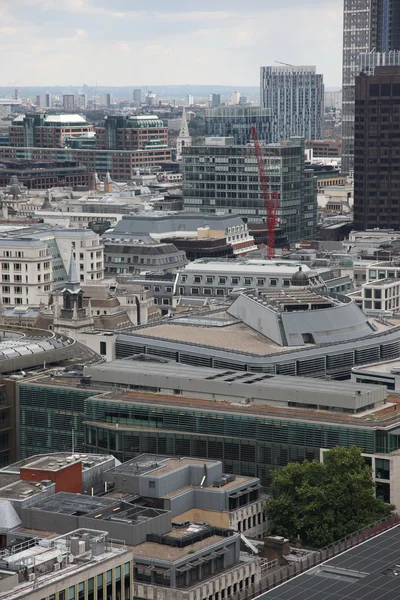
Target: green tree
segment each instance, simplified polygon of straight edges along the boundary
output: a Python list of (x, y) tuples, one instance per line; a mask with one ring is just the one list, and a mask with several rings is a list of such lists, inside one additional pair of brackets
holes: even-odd
[(272, 485), (278, 494), (277, 498), (271, 498), (266, 504), (265, 510), (270, 523), (271, 533), (289, 538), (293, 541), (300, 538), (303, 544), (314, 547), (324, 547), (392, 513), (395, 507), (375, 497), (375, 485), (371, 476), (371, 470), (365, 462), (358, 447), (347, 448), (339, 447), (325, 452), (323, 464), (317, 461), (298, 463), (292, 463), (272, 473)]

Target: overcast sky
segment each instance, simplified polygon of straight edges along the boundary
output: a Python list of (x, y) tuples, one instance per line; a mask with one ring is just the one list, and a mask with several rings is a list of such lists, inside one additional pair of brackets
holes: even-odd
[(95, 85), (156, 85), (190, 84), (259, 85), (259, 67), (279, 61), (298, 64), (315, 64), (324, 75), (326, 86), (339, 86), (341, 82), (342, 8), (343, 0), (187, 0), (70, 0), (0, 0), (0, 85)]

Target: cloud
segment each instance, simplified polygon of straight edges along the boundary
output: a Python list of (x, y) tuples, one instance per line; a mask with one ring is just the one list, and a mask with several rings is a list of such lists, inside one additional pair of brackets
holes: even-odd
[[(327, 5), (318, 0), (249, 0), (243, 2), (228, 0), (203, 0), (196, 8), (185, 0), (156, 0), (144, 5), (141, 0), (0, 0), (0, 52), (7, 53), (8, 59), (2, 63), (2, 81), (17, 80), (19, 85), (62, 85), (66, 82), (73, 84), (128, 85), (136, 86), (166, 82), (221, 85), (258, 85), (260, 66), (279, 61), (298, 64), (317, 64), (318, 71), (323, 73), (327, 85), (340, 85), (342, 44), (342, 0), (333, 0)], [(131, 57), (128, 76), (126, 60)]]

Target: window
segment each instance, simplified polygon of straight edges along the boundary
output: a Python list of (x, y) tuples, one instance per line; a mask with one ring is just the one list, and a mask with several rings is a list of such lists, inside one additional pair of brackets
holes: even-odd
[(218, 282), (220, 284), (224, 284), (226, 283), (226, 279), (228, 278), (224, 277), (219, 277)]
[(216, 291), (216, 295), (219, 296), (224, 296), (225, 294), (225, 290), (223, 289), (217, 289)]
[(9, 263), (2, 263), (2, 270), (4, 271), (8, 271), (10, 270), (10, 266)]
[(169, 305), (169, 299), (167, 298), (163, 298), (162, 300), (162, 304), (165, 305)]
[(232, 277), (231, 280), (231, 284), (234, 285), (239, 285), (239, 278), (237, 277)]
[(200, 276), (194, 276), (194, 283), (201, 283), (201, 281), (202, 277)]
[(14, 282), (22, 282), (22, 276), (20, 275), (14, 275)]
[(3, 286), (2, 289), (3, 294), (6, 293), (4, 294), (9, 294), (10, 292), (10, 287), (8, 286)]
[(185, 288), (183, 287), (179, 287), (179, 295), (184, 295), (185, 293)]
[(257, 281), (257, 286), (263, 286), (265, 283), (265, 279), (263, 278), (258, 278)]
[(390, 478), (390, 461), (386, 459), (380, 459), (376, 458), (375, 461), (375, 470), (376, 478), (389, 480)]
[(212, 288), (204, 288), (203, 290), (203, 294), (208, 296), (212, 295)]
[(291, 281), (287, 279), (284, 279), (283, 282), (283, 286), (286, 287), (290, 287), (291, 283)]
[(277, 279), (273, 278), (275, 279), (270, 279), (270, 281), (269, 282), (271, 287), (276, 287), (277, 285)]
[(247, 285), (251, 285), (252, 283), (252, 278), (245, 278), (244, 280), (244, 284)]
[(100, 343), (100, 353), (102, 356), (106, 356), (107, 352), (107, 349), (106, 342), (102, 341)]
[(68, 600), (75, 600), (75, 586), (71, 586), (69, 589), (68, 594)]
[(154, 286), (154, 292), (160, 292), (160, 286)]
[(214, 277), (210, 276), (207, 276), (206, 279), (206, 283), (208, 284), (212, 284), (214, 280)]
[(166, 293), (172, 293), (172, 287), (169, 287), (169, 286), (165, 288)]
[(191, 288), (191, 294), (194, 295), (199, 295), (199, 288)]

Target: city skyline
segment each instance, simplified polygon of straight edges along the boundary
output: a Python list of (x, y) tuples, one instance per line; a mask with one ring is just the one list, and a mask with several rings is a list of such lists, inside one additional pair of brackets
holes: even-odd
[(147, 85), (154, 81), (161, 85), (174, 84), (234, 85), (241, 86), (257, 85), (260, 65), (274, 65), (276, 60), (289, 63), (316, 65), (319, 72), (324, 74), (327, 87), (339, 87), (341, 78), (342, 22), (342, 0), (332, 0), (328, 9), (318, 0), (282, 0), (278, 6), (270, 0), (249, 0), (245, 4), (219, 0), (204, 0), (196, 10), (191, 10), (183, 0), (172, 0), (167, 9), (161, 0), (152, 1), (151, 10), (143, 10), (143, 5), (135, 0), (114, 0), (111, 6), (104, 0), (17, 0), (11, 2), (0, 0), (1, 32), (0, 49), (7, 58), (0, 71), (3, 86), (78, 85), (81, 81), (93, 85)]

